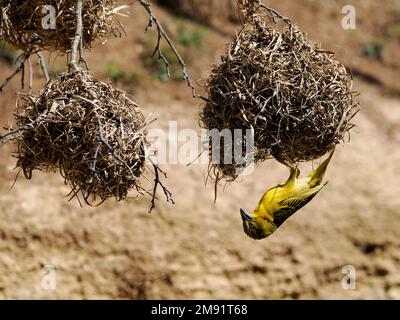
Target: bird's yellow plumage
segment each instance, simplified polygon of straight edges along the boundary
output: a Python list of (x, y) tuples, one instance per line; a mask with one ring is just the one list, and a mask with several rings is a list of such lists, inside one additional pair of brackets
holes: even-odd
[(243, 222), (243, 227), (246, 234), (254, 239), (262, 239), (267, 237), (273, 233), (278, 227), (292, 215), (312, 200), (326, 184), (322, 185), (322, 183), (326, 170), (334, 152), (332, 152), (328, 158), (314, 171), (310, 173), (307, 177), (299, 178), (300, 172), (298, 168), (291, 168), (290, 176), (284, 185), (282, 184), (270, 189), (265, 192), (252, 214), (247, 213), (241, 209), (241, 214)]

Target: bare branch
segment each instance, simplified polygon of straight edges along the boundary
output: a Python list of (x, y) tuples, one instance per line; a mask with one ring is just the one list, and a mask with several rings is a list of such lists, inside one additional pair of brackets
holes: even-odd
[(40, 67), (45, 77), (46, 81), (46, 83), (49, 83), (50, 79), (50, 77), (47, 69), (46, 66), (43, 55), (39, 52), (37, 52), (37, 54), (39, 62)]
[(28, 58), (28, 62), (29, 72), (29, 79), (28, 94), (30, 95), (32, 94), (33, 82), (33, 73), (32, 64), (30, 58)]
[(77, 26), (74, 40), (71, 51), (71, 58), (70, 65), (77, 69), (78, 67), (77, 61), (78, 51), (79, 46), (82, 39), (83, 24), (82, 19), (82, 0), (77, 0), (76, 5), (76, 12)]
[(155, 174), (154, 182), (154, 186), (152, 195), (151, 206), (149, 210), (150, 214), (155, 207), (155, 200), (157, 199), (157, 195), (156, 197), (158, 186), (160, 186), (161, 187), (167, 200), (167, 202), (171, 202), (172, 204), (176, 204), (175, 203), (172, 197), (172, 193), (168, 189), (163, 183), (160, 178), (160, 173), (166, 178), (168, 177), (167, 176), (165, 172), (156, 164), (149, 157), (149, 160), (151, 163), (154, 169), (154, 176)]
[(47, 109), (44, 113), (40, 114), (37, 118), (29, 123), (22, 126), (3, 135), (0, 134), (0, 146), (4, 145), (10, 141), (14, 140), (19, 136), (17, 135), (28, 129), (33, 127), (37, 124), (41, 122), (44, 118), (46, 118), (48, 114), (50, 109)]
[[(3, 83), (0, 86), (0, 93), (2, 93), (9, 83), (15, 76), (21, 72), (22, 73), (24, 69), (24, 65), (25, 63), (29, 58), (30, 54), (28, 53), (23, 53), (22, 55), (17, 58), (17, 63), (16, 61), (17, 66), (13, 73), (5, 79)], [(21, 80), (21, 81), (23, 85), (23, 80)]]
[(173, 52), (182, 68), (182, 72), (189, 88), (191, 88), (193, 97), (196, 98), (197, 96), (196, 92), (188, 72), (187, 67), (183, 59), (180, 55), (177, 49), (172, 41), (169, 37), (160, 23), (156, 17), (154, 16), (151, 3), (145, 0), (138, 0), (143, 7), (144, 7), (147, 12), (149, 16), (149, 23), (145, 30), (147, 30), (155, 25), (158, 33), (158, 37), (155, 49), (153, 55), (158, 54), (159, 59), (163, 60), (167, 69), (168, 76), (170, 76), (169, 71), (169, 62), (163, 54), (160, 47), (161, 40), (164, 39)]

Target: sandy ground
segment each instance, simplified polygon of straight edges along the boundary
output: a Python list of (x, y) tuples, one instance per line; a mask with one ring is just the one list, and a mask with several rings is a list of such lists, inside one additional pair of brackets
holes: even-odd
[[(204, 184), (205, 166), (170, 165), (164, 168), (169, 174), (168, 184), (174, 193), (175, 205), (160, 201), (152, 214), (148, 215), (149, 199), (145, 197), (122, 203), (110, 201), (98, 208), (81, 208), (76, 201), (67, 202), (65, 196), (69, 191), (59, 175), (36, 173), (30, 182), (21, 177), (11, 191), (16, 172), (12, 170), (16, 162), (10, 157), (11, 145), (0, 148), (0, 298), (71, 299), (172, 299), (176, 298), (207, 299), (306, 299), (310, 298), (331, 299), (400, 299), (400, 203), (398, 178), (400, 171), (400, 100), (382, 95), (382, 89), (356, 79), (356, 88), (363, 93), (360, 98), (362, 107), (350, 144), (339, 146), (327, 173), (328, 185), (315, 200), (291, 218), (271, 238), (256, 242), (246, 237), (242, 230), (239, 208), (252, 209), (266, 189), (286, 179), (288, 169), (270, 160), (257, 166), (254, 173), (220, 190), (217, 204), (212, 203), (214, 199), (213, 186)], [(159, 84), (159, 90), (170, 88), (161, 99), (152, 93), (151, 83), (135, 93), (145, 113), (152, 113), (159, 119), (157, 126), (167, 128), (169, 120), (177, 120), (180, 128), (198, 128), (199, 102), (181, 98), (175, 90), (185, 91), (182, 84)], [(17, 81), (0, 98), (1, 124), (6, 125), (13, 107)], [(342, 289), (342, 268), (350, 264), (356, 269), (356, 290)], [(42, 289), (43, 269), (47, 264), (56, 267), (56, 290)], [(209, 63), (215, 60), (222, 45), (214, 46), (208, 50)], [(89, 59), (93, 64), (111, 53), (106, 49)], [(312, 168), (310, 164), (303, 166), (304, 172)], [(223, 36), (210, 34), (214, 40)], [(7, 73), (11, 68), (1, 65)]]

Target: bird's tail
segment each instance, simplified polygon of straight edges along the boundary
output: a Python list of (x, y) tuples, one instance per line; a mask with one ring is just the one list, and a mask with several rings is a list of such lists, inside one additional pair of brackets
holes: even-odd
[(312, 188), (321, 184), (328, 166), (333, 156), (335, 150), (333, 150), (330, 154), (328, 158), (322, 163), (319, 166), (316, 170), (309, 175), (310, 179), (309, 186)]
[(296, 167), (291, 167), (290, 170), (290, 175), (288, 179), (285, 184), (286, 185), (295, 183), (296, 179), (298, 179), (298, 178), (300, 174), (300, 170)]

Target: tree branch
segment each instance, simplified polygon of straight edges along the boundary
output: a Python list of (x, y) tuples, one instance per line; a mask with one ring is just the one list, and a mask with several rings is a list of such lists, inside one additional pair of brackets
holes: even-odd
[(37, 54), (39, 62), (40, 67), (44, 75), (46, 80), (46, 84), (49, 83), (50, 79), (50, 77), (47, 69), (46, 66), (43, 55), (39, 52), (37, 52)]
[[(17, 58), (17, 66), (13, 73), (5, 79), (3, 83), (0, 86), (0, 93), (2, 93), (12, 79), (18, 74), (24, 70), (24, 66), (25, 62), (29, 59), (30, 55), (29, 53), (23, 53), (22, 55)], [(23, 80), (21, 80), (22, 85), (23, 84)]]
[(170, 76), (169, 71), (169, 62), (163, 54), (160, 47), (161, 40), (164, 39), (173, 52), (182, 68), (182, 72), (186, 81), (187, 85), (191, 88), (193, 97), (196, 98), (197, 96), (196, 92), (188, 72), (187, 67), (183, 59), (180, 55), (177, 49), (172, 41), (169, 37), (160, 23), (156, 17), (154, 16), (151, 3), (145, 0), (138, 0), (143, 7), (144, 7), (147, 12), (149, 16), (149, 22), (145, 30), (147, 32), (149, 28), (153, 27), (155, 25), (158, 33), (158, 37), (156, 46), (153, 55), (157, 53), (160, 59), (162, 59), (166, 66), (168, 76)]
[(83, 0), (77, 0), (76, 5), (76, 18), (77, 24), (75, 36), (71, 51), (71, 58), (70, 65), (76, 69), (78, 69), (78, 63), (77, 65), (78, 57), (78, 51), (80, 43), (82, 39), (83, 24), (82, 19), (82, 9), (83, 3), (82, 5)]

